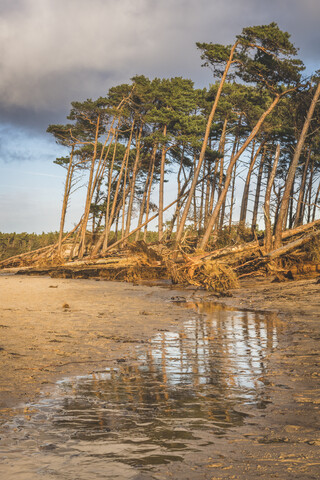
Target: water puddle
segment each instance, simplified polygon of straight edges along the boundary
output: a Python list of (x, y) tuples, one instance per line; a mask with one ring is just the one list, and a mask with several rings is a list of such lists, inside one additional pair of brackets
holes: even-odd
[[(138, 346), (135, 362), (124, 361), (116, 367), (86, 376), (66, 379), (58, 382), (54, 390), (36, 402), (26, 406), (23, 415), (18, 415), (2, 428), (0, 446), (0, 472), (6, 480), (69, 479), (79, 480), (153, 478), (152, 473), (156, 466), (174, 461), (182, 461), (187, 452), (200, 450), (205, 445), (214, 443), (216, 437), (226, 435), (232, 429), (244, 423), (247, 417), (242, 408), (249, 404), (254, 408), (264, 408), (267, 402), (263, 379), (268, 367), (267, 357), (277, 345), (278, 324), (275, 318), (258, 313), (234, 311), (210, 304), (188, 305), (207, 315), (198, 315), (179, 326), (176, 332), (160, 331), (148, 343)], [(138, 477), (139, 472), (148, 472), (148, 477)]]

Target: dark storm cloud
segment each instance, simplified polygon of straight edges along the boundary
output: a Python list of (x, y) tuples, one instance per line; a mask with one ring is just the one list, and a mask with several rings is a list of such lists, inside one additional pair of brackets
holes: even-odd
[(192, 79), (201, 85), (210, 83), (210, 73), (201, 69), (199, 55), (195, 47), (195, 41), (207, 41), (231, 43), (244, 26), (277, 22), (281, 28), (292, 33), (292, 39), (300, 51), (302, 59), (318, 67), (320, 35), (318, 25), (320, 6), (318, 0), (268, 0), (183, 0), (90, 0), (15, 0), (0, 1), (0, 95), (1, 121), (45, 130), (48, 123), (63, 121), (68, 112), (71, 101), (105, 94), (110, 86), (128, 81), (131, 76), (140, 73), (149, 76), (167, 76), (182, 75)]

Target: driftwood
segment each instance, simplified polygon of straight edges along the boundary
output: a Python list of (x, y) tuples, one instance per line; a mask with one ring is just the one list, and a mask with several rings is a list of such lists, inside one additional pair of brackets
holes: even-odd
[[(20, 259), (23, 259), (29, 257), (27, 256), (33, 257), (36, 253), (40, 254), (38, 258), (39, 258), (43, 257), (43, 253), (49, 252), (53, 252), (57, 247), (58, 249), (59, 242), (34, 250), (17, 255), (8, 258), (4, 260), (0, 261), (0, 268), (11, 264)], [(74, 228), (74, 229), (67, 234), (62, 240), (61, 242), (65, 242), (76, 230), (79, 226), (81, 222), (81, 220)]]
[[(234, 255), (245, 252), (252, 253), (259, 250), (263, 245), (264, 241), (262, 238), (260, 241), (256, 240), (251, 242), (228, 247), (221, 249), (216, 250), (207, 254), (196, 257), (192, 257), (196, 260), (220, 259), (229, 255)], [(297, 235), (307, 231), (313, 228), (313, 227), (320, 226), (320, 220), (317, 220), (308, 224), (297, 227), (296, 228), (284, 231), (282, 235), (282, 240), (286, 240)], [(269, 253), (272, 255), (273, 251)], [(299, 244), (296, 245), (299, 246)]]
[(0, 261), (0, 266), (5, 266), (17, 260), (22, 259), (29, 256), (33, 256), (34, 254), (46, 251), (49, 251), (52, 247), (53, 249), (54, 244), (47, 246), (31, 251), (27, 252), (17, 255), (10, 257), (4, 260)]
[[(263, 238), (244, 244), (235, 245), (216, 250), (199, 256), (188, 255), (179, 247), (180, 255), (177, 259), (177, 251), (169, 248), (165, 244), (153, 245), (148, 245), (143, 242), (135, 242), (119, 250), (114, 247), (123, 242), (127, 237), (121, 239), (108, 247), (108, 255), (102, 255), (97, 258), (87, 257), (81, 260), (65, 261), (54, 254), (57, 244), (45, 247), (13, 257), (0, 262), (0, 267), (9, 266), (32, 265), (21, 269), (20, 273), (57, 276), (68, 278), (102, 278), (111, 280), (170, 279), (175, 283), (189, 284), (223, 293), (237, 286), (237, 277), (260, 274), (267, 275), (273, 274), (288, 278), (287, 273), (296, 265), (298, 271), (305, 262), (317, 263), (318, 243), (311, 241), (320, 236), (320, 220), (307, 224), (284, 232), (282, 236), (283, 246), (270, 252), (265, 252), (263, 245)], [(143, 226), (157, 216), (157, 214), (128, 234), (128, 238)], [(64, 237), (63, 241), (70, 237), (78, 225)], [(175, 203), (173, 201), (166, 209)]]
[(307, 243), (313, 238), (320, 235), (320, 232), (314, 232), (312, 233), (292, 242), (289, 243), (279, 248), (272, 251), (265, 255), (264, 256), (267, 260), (274, 259), (279, 257), (290, 252)]
[[(286, 258), (286, 255), (290, 255), (290, 262), (295, 261), (297, 265), (296, 270), (303, 273), (302, 266), (306, 261), (310, 266), (311, 263), (306, 250), (304, 246), (311, 243), (313, 239), (315, 239), (320, 236), (320, 231), (317, 230), (303, 236), (286, 244), (279, 248), (260, 256), (257, 256), (246, 261), (235, 267), (234, 270), (242, 277), (259, 272), (262, 273), (281, 273), (286, 272), (289, 274), (294, 271), (294, 267), (285, 267), (286, 261), (283, 268), (281, 261), (280, 263), (274, 263), (275, 260), (279, 262), (282, 257)], [(309, 268), (304, 273), (311, 273), (313, 270)], [(297, 232), (298, 228), (294, 232), (297, 233), (301, 233), (301, 229)]]

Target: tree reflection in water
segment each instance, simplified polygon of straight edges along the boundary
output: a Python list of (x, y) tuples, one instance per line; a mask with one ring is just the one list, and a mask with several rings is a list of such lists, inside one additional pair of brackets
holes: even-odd
[(130, 364), (124, 363), (101, 373), (60, 381), (53, 397), (34, 405), (37, 411), (24, 425), (30, 436), (35, 429), (42, 442), (54, 442), (56, 455), (62, 447), (64, 456), (80, 455), (85, 465), (94, 464), (98, 458), (131, 466), (149, 468), (153, 465), (183, 459), (184, 452), (215, 441), (214, 435), (225, 435), (229, 428), (243, 424), (245, 414), (240, 412), (242, 406), (249, 403), (261, 409), (268, 400), (265, 396), (263, 378), (268, 367), (267, 356), (277, 345), (278, 324), (275, 317), (249, 312), (234, 311), (210, 304), (188, 304), (202, 315), (198, 315), (180, 325), (177, 332), (161, 331), (146, 344), (138, 346), (136, 361)]

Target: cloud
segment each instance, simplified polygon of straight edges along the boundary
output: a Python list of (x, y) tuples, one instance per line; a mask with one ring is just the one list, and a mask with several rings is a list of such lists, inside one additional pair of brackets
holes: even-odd
[(269, 23), (276, 20), (280, 27), (291, 32), (296, 45), (301, 47), (302, 57), (313, 64), (319, 61), (318, 47), (320, 40), (320, 34), (317, 23), (320, 11), (320, 3), (316, 0), (268, 0), (240, 0), (134, 0), (47, 0), (0, 0), (0, 121), (45, 131), (48, 124), (63, 121), (68, 113), (71, 101), (104, 95), (112, 85), (128, 81), (134, 74), (144, 74), (148, 76), (184, 76), (192, 79), (199, 85), (206, 85), (211, 81), (210, 72), (200, 68), (201, 61), (195, 46), (195, 41), (210, 41), (224, 43), (231, 43), (244, 26)]
[(56, 144), (53, 138), (48, 135), (44, 137), (43, 135), (34, 133), (30, 135), (22, 128), (13, 128), (10, 126), (1, 125), (0, 128), (0, 159), (1, 163), (8, 164), (24, 161), (35, 161), (39, 160), (52, 163), (58, 156), (62, 156), (65, 152), (64, 148)]
[[(106, 93), (110, 87), (129, 80), (135, 74), (163, 77), (182, 76), (193, 79), (198, 87), (208, 85), (211, 81), (210, 71), (202, 68), (199, 53), (195, 46), (195, 41), (230, 44), (245, 26), (265, 24), (276, 21), (282, 29), (292, 34), (292, 41), (299, 47), (302, 60), (308, 63), (310, 71), (319, 68), (320, 31), (318, 25), (320, 14), (320, 4), (318, 0), (193, 0), (0, 0), (0, 165), (7, 163), (19, 173), (21, 162), (30, 163), (29, 171), (52, 172), (47, 170), (57, 156), (63, 155), (50, 135), (44, 133), (49, 123), (64, 122), (69, 111), (71, 101), (97, 97)], [(56, 186), (55, 194), (35, 196), (39, 183), (30, 183), (29, 175), (23, 176), (21, 181), (30, 193), (17, 195), (17, 174), (7, 178), (8, 189), (13, 194), (0, 210), (6, 217), (0, 225), (7, 225), (8, 231), (18, 228), (31, 230), (43, 228), (54, 229), (51, 219), (56, 207), (56, 199), (62, 192), (60, 182)], [(79, 218), (82, 203), (78, 201), (75, 219)], [(34, 175), (42, 185), (47, 177)], [(53, 223), (58, 226), (58, 216)], [(43, 223), (45, 217), (48, 227)]]

